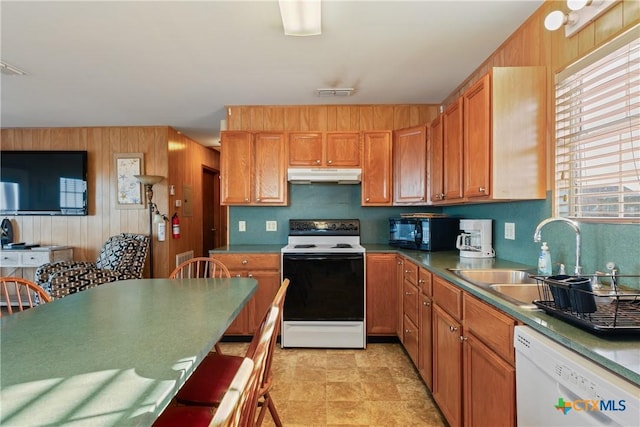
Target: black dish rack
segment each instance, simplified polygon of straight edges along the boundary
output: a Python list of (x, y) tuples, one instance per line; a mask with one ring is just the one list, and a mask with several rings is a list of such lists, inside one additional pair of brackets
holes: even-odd
[[(549, 314), (564, 320), (589, 331), (604, 335), (640, 334), (640, 290), (626, 290), (615, 292), (611, 291), (609, 287), (597, 290), (592, 289), (589, 277), (564, 276), (532, 276), (537, 281), (540, 300), (533, 300), (534, 304)], [(616, 279), (633, 278), (639, 279), (639, 275), (617, 275)]]

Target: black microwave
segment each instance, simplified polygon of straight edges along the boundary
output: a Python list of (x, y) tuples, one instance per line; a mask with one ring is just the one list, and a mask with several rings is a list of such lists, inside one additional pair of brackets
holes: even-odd
[(408, 217), (406, 218), (389, 218), (389, 245), (403, 248), (414, 249), (429, 251), (435, 251), (452, 250), (456, 248), (456, 239), (459, 232), (459, 218), (437, 217), (420, 218)]

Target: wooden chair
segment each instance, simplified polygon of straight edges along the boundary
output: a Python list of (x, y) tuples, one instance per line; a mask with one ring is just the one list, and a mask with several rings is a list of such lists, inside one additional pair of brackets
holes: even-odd
[[(37, 305), (50, 302), (51, 298), (42, 288), (35, 283), (23, 278), (15, 277), (0, 277), (0, 302), (5, 306), (9, 315), (13, 314), (14, 306), (11, 304), (16, 304), (17, 310), (22, 311), (26, 308), (31, 308)], [(0, 311), (0, 317), (3, 315)]]
[[(222, 427), (246, 427), (255, 425), (255, 414), (259, 396), (260, 381), (265, 372), (267, 356), (269, 351), (269, 345), (274, 336), (280, 313), (277, 307), (272, 306), (266, 315), (257, 334), (252, 341), (246, 357), (240, 358), (241, 362), (233, 374), (231, 381), (226, 384), (224, 389), (219, 389), (214, 377), (209, 384), (214, 392), (221, 397), (217, 408), (212, 416), (210, 407), (204, 406), (173, 406), (166, 409), (154, 423), (154, 427), (170, 427), (177, 426), (194, 427), (199, 426)], [(196, 369), (197, 373), (202, 364)]]
[[(176, 397), (178, 402), (185, 405), (218, 406), (223, 391), (227, 389), (243, 358), (242, 356), (223, 355), (215, 353), (207, 356), (179, 392)], [(265, 372), (261, 377), (254, 412), (259, 403), (261, 407), (255, 425), (261, 425), (268, 408), (276, 425), (283, 426), (270, 393), (273, 382), (271, 367), (280, 325), (279, 319), (275, 325), (272, 338), (268, 345), (268, 350), (265, 362)], [(289, 279), (284, 279), (267, 313), (267, 314), (276, 309), (281, 313), (289, 283)], [(257, 334), (252, 341), (246, 355), (247, 357), (255, 351)]]
[(168, 278), (174, 279), (187, 278), (229, 278), (230, 274), (226, 266), (216, 259), (208, 257), (195, 257), (184, 262), (177, 266)]
[[(231, 278), (230, 274), (226, 266), (221, 262), (213, 258), (207, 257), (194, 257), (182, 263), (175, 268), (168, 278), (172, 279), (195, 278)], [(215, 352), (222, 354), (221, 348), (217, 342), (214, 347)]]

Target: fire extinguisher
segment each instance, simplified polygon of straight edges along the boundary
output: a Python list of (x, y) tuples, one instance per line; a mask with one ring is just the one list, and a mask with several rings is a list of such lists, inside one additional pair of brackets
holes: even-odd
[(172, 216), (171, 222), (172, 224), (172, 236), (175, 240), (176, 239), (180, 238), (180, 223), (179, 218), (177, 212)]

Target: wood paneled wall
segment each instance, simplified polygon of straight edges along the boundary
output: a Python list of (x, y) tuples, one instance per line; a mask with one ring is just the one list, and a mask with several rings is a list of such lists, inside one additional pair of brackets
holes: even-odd
[(342, 131), (375, 130), (394, 130), (428, 123), (438, 115), (438, 105), (414, 104), (403, 104), (401, 105), (309, 105), (287, 106), (227, 106), (227, 129), (232, 130), (261, 131)]
[[(45, 245), (67, 245), (73, 247), (75, 260), (94, 261), (105, 240), (110, 236), (123, 232), (149, 234), (149, 214), (146, 208), (121, 210), (116, 208), (116, 181), (114, 153), (144, 153), (144, 173), (164, 176), (168, 178), (154, 186), (154, 201), (162, 213), (169, 212), (169, 183), (181, 189), (183, 182), (192, 184), (195, 196), (201, 191), (201, 178), (196, 177), (203, 165), (213, 168), (219, 168), (219, 153), (204, 147), (166, 126), (146, 127), (92, 127), (70, 128), (21, 128), (0, 130), (1, 150), (88, 150), (89, 215), (80, 217), (66, 216), (20, 216), (10, 217), (14, 224), (16, 240)], [(159, 242), (154, 237), (154, 272), (156, 277), (168, 276), (175, 262), (175, 253), (180, 252), (183, 246), (200, 241), (200, 245), (193, 248), (197, 252), (202, 245), (201, 228), (190, 224), (202, 220), (201, 213), (186, 221), (182, 239), (171, 239), (169, 230), (166, 242)]]

